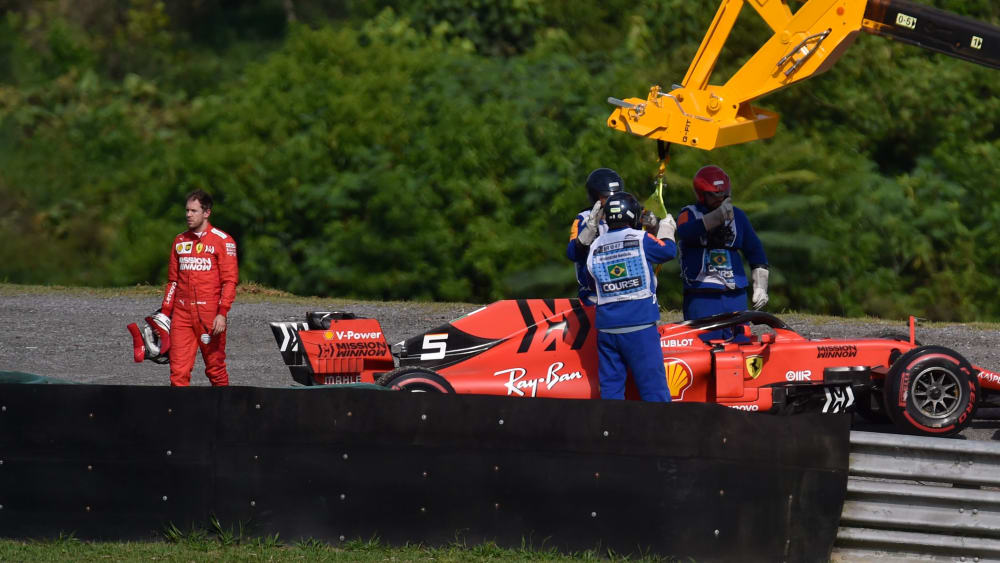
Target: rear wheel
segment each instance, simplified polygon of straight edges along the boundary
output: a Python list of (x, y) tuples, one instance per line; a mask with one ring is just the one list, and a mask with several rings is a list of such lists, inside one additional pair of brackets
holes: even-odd
[(415, 392), (456, 393), (454, 389), (448, 381), (432, 370), (420, 367), (401, 367), (384, 374), (378, 379), (377, 384), (396, 390)]
[(911, 350), (894, 362), (886, 378), (883, 388), (885, 408), (894, 423), (905, 432), (940, 436), (958, 433), (970, 423), (981, 393), (978, 380), (973, 369), (967, 360), (955, 351), (940, 346), (926, 346)]

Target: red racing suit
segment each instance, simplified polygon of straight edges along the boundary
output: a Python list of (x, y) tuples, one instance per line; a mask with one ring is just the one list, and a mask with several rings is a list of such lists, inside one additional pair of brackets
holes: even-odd
[(206, 228), (201, 234), (188, 230), (176, 236), (170, 253), (167, 283), (161, 308), (163, 313), (171, 318), (170, 376), (171, 386), (188, 386), (197, 351), (200, 347), (205, 364), (205, 373), (213, 386), (228, 386), (228, 376), (225, 360), (226, 331), (216, 336), (211, 334), (216, 314), (227, 315), (234, 301), (238, 275), (236, 244), (233, 237), (207, 223)]

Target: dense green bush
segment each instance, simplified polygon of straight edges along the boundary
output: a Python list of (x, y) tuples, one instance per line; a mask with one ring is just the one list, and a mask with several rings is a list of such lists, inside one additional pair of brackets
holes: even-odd
[[(643, 96), (650, 84), (679, 82), (715, 10), (713, 3), (670, 0), (591, 2), (553, 1), (346, 2), (333, 9), (315, 1), (240, 3), (89, 0), (77, 3), (14, 3), (0, 22), (0, 236), (0, 279), (13, 282), (113, 285), (163, 281), (169, 238), (183, 227), (183, 194), (198, 187), (210, 190), (218, 201), (213, 221), (239, 241), (242, 278), (305, 294), (384, 298), (486, 301), (507, 297), (572, 295), (572, 265), (563, 257), (571, 217), (587, 203), (582, 183), (591, 168), (610, 165), (621, 172), (629, 189), (647, 197), (656, 163), (654, 144), (608, 130), (606, 97)], [(783, 114), (775, 139), (707, 152), (675, 148), (663, 198), (673, 214), (691, 200), (690, 175), (707, 162), (719, 163), (734, 177), (736, 203), (747, 210), (765, 243), (772, 266), (772, 310), (898, 317), (911, 313), (934, 319), (997, 319), (1000, 202), (993, 164), (1000, 155), (1000, 81), (995, 71), (865, 35), (829, 73), (759, 101)], [(766, 27), (746, 8), (716, 74), (730, 74), (766, 35)], [(937, 6), (996, 23), (1000, 9), (988, 2), (950, 0)], [(681, 301), (675, 263), (661, 271), (660, 302), (676, 309)]]

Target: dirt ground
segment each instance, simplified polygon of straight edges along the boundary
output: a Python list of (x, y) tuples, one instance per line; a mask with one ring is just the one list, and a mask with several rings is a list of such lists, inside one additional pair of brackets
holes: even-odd
[[(0, 371), (19, 371), (85, 383), (103, 384), (168, 385), (168, 367), (147, 362), (138, 365), (132, 361), (131, 338), (125, 327), (129, 323), (139, 321), (158, 307), (160, 299), (154, 295), (116, 296), (83, 290), (45, 291), (6, 285), (0, 293)], [(267, 299), (237, 300), (229, 316), (227, 351), (231, 385), (285, 387), (294, 384), (282, 362), (267, 322), (283, 320), (303, 321), (307, 310), (345, 310), (364, 316), (379, 319), (390, 345), (473, 311), (478, 305), (466, 304), (388, 303)], [(918, 339), (925, 344), (944, 345), (964, 355), (974, 364), (1000, 372), (1000, 327), (957, 324), (935, 324), (918, 327)], [(906, 323), (796, 315), (778, 315), (795, 330), (810, 338), (845, 338), (907, 332)], [(1000, 439), (1000, 426), (990, 415), (965, 433), (980, 439)], [(199, 356), (192, 379), (194, 385), (208, 385)], [(679, 313), (666, 313), (664, 320), (678, 319)]]

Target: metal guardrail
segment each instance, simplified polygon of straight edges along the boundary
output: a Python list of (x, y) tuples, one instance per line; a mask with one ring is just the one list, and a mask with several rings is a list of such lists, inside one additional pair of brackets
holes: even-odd
[(851, 447), (847, 495), (832, 556), (832, 561), (1000, 561), (1000, 444), (990, 442), (908, 436), (855, 431), (851, 433)]

